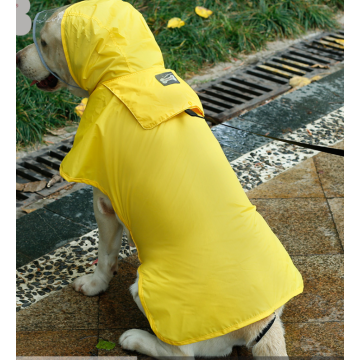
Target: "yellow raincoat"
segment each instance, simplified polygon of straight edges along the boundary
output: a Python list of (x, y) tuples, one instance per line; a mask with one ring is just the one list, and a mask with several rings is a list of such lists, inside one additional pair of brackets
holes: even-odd
[(203, 116), (202, 106), (194, 91), (171, 70), (165, 69), (161, 52), (142, 15), (129, 4), (120, 0), (92, 0), (78, 3), (67, 8), (61, 24), (63, 46), (70, 71), (77, 84), (90, 93), (88, 104), (80, 123), (72, 149), (62, 162), (60, 169), (61, 175), (68, 181), (82, 182), (97, 187), (110, 198), (117, 214), (130, 231), (136, 245), (141, 263), (139, 270), (139, 295), (152, 329), (161, 340), (174, 345), (183, 345), (223, 335), (264, 318), (296, 295), (302, 292), (303, 286), (302, 278), (282, 245), (248, 199), (217, 141), (204, 120), (184, 113), (189, 108)]

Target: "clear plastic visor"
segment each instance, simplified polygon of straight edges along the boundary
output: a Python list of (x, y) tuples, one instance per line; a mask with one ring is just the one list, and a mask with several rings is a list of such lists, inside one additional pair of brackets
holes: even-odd
[(46, 10), (38, 13), (35, 17), (33, 24), (33, 37), (34, 43), (36, 42), (39, 46), (41, 52), (41, 39), (42, 31), (46, 24), (49, 23), (58, 23), (61, 27), (61, 23), (63, 15), (65, 11), (69, 6), (69, 5), (66, 6), (54, 9)]
[[(42, 49), (46, 46), (46, 40), (44, 36), (42, 36), (45, 30), (45, 26), (52, 26), (48, 23), (58, 24), (60, 32), (61, 23), (65, 10), (71, 5), (67, 5), (59, 8), (47, 10), (38, 13), (35, 17), (33, 24), (33, 40), (41, 60), (46, 69), (53, 75), (61, 81), (65, 83), (70, 86), (78, 88), (78, 86), (71, 85), (67, 83), (63, 80), (58, 77), (58, 75), (53, 72), (48, 66), (45, 61), (43, 57), (44, 54)], [(45, 43), (42, 45), (42, 39)]]

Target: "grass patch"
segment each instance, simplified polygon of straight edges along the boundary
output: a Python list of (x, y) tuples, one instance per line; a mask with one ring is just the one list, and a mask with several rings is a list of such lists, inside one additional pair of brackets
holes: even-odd
[[(144, 16), (163, 53), (166, 67), (173, 69), (183, 78), (192, 75), (205, 65), (211, 65), (222, 61), (226, 61), (242, 52), (247, 53), (263, 49), (267, 42), (280, 38), (293, 38), (311, 29), (329, 29), (338, 27), (334, 18), (337, 10), (344, 10), (344, 0), (227, 0), (129, 0)], [(16, 140), (18, 146), (28, 145), (41, 140), (47, 128), (53, 128), (80, 121), (73, 110), (80, 100), (66, 91), (51, 94), (39, 91), (36, 87), (30, 87), (30, 82), (17, 70), (17, 133)], [(32, 0), (29, 15), (33, 20), (37, 12), (78, 2), (78, 0)], [(167, 29), (167, 21), (173, 17), (179, 17), (187, 23), (181, 28)], [(30, 33), (24, 36), (17, 36), (17, 51), (32, 43), (32, 37)], [(196, 6), (203, 6), (213, 11), (213, 15), (206, 19), (199, 17), (194, 10)]]

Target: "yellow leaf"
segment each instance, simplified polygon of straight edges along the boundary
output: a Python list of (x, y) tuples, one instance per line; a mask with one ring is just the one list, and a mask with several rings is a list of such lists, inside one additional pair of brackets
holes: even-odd
[(344, 45), (344, 39), (338, 39), (336, 40), (335, 41), (335, 42), (340, 44), (343, 45)]
[(170, 28), (179, 28), (185, 25), (185, 22), (179, 18), (173, 18), (169, 20), (167, 27)]
[(289, 84), (293, 87), (300, 87), (305, 86), (311, 83), (312, 82), (308, 79), (303, 77), (298, 76), (294, 76), (290, 81)]
[(197, 6), (195, 9), (196, 14), (204, 18), (208, 18), (209, 16), (213, 14), (214, 13), (210, 10), (200, 6)]
[(82, 117), (83, 113), (85, 110), (88, 100), (88, 98), (84, 98), (84, 100), (83, 98), (81, 102), (76, 108), (75, 106), (75, 111), (78, 116), (81, 117)]
[(317, 81), (321, 79), (322, 77), (318, 75), (315, 76), (311, 78), (311, 82)]

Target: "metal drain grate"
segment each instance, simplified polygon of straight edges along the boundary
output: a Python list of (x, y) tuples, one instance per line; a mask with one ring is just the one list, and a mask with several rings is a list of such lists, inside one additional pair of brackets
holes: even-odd
[[(31, 154), (31, 156), (25, 157), (16, 162), (16, 183), (24, 183), (43, 180), (49, 181), (53, 175), (58, 174), (60, 164), (62, 160), (70, 150), (74, 140), (63, 140), (60, 144), (49, 147)], [(33, 193), (16, 192), (16, 206), (21, 207), (26, 206), (34, 202), (60, 190), (69, 185), (70, 183), (63, 181), (64, 182), (54, 184), (51, 188), (44, 188), (43, 190)]]
[(215, 123), (220, 123), (238, 114), (245, 109), (249, 109), (260, 103), (283, 93), (290, 89), (289, 80), (294, 76), (300, 76), (311, 78), (317, 74), (325, 71), (320, 67), (311, 67), (317, 64), (330, 66), (336, 63), (344, 61), (344, 47), (337, 40), (344, 40), (344, 31), (340, 31), (332, 33), (326, 33), (315, 39), (310, 41), (305, 41), (295, 45), (279, 53), (262, 63), (220, 78), (212, 82), (197, 89), (197, 93), (203, 105), (207, 119)]

